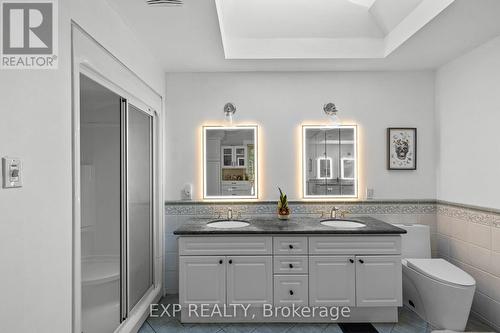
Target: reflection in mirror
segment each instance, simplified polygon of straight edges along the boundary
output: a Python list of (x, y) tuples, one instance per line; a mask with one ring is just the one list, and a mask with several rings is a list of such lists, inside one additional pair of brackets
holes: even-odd
[(304, 198), (357, 197), (357, 169), (356, 164), (357, 150), (357, 141), (356, 126), (303, 126), (303, 188)]
[(221, 127), (210, 127), (204, 126), (203, 131), (204, 153), (204, 198), (209, 199), (254, 199), (258, 197), (257, 160), (257, 126)]

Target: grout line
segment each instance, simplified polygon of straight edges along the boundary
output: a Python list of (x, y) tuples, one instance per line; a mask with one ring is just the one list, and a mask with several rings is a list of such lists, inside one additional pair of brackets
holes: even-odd
[(157, 333), (155, 329), (151, 326), (147, 320), (143, 323), (145, 323), (150, 327), (153, 332)]
[[(472, 315), (476, 318), (475, 319), (485, 326), (489, 327), (487, 328), (490, 329), (497, 329), (497, 325), (491, 322), (483, 316), (475, 311), (471, 310)], [(500, 330), (499, 331), (500, 333)]]

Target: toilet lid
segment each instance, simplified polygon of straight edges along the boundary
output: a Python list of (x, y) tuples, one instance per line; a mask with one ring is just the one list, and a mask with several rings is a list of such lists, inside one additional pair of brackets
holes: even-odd
[(409, 267), (431, 278), (445, 283), (466, 286), (471, 286), (475, 285), (475, 281), (473, 277), (458, 267), (443, 259), (407, 259), (408, 267)]

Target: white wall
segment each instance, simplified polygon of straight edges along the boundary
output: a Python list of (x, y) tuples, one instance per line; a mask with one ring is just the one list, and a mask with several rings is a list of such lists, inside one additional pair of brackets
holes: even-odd
[(2, 300), (0, 304), (0, 331), (37, 332), (69, 332), (71, 316), (71, 190), (71, 140), (70, 47), (69, 10), (68, 3), (59, 1), (59, 70), (0, 70), (0, 156), (8, 155), (20, 158), (23, 164), (23, 187), (18, 189), (0, 189), (0, 293)]
[[(79, 20), (82, 26), (102, 27), (91, 30), (95, 38), (114, 51), (116, 55), (149, 81), (158, 91), (162, 92), (164, 77), (152, 57), (140, 58), (132, 55), (145, 54), (144, 49), (138, 48), (134, 38), (120, 29), (124, 25), (103, 1), (72, 0), (59, 2), (59, 70), (3, 70), (0, 74), (0, 156), (12, 156), (22, 158), (24, 186), (18, 189), (0, 189), (0, 296), (0, 332), (14, 332), (67, 333), (71, 331), (72, 221), (71, 126), (70, 20), (76, 7), (80, 16), (92, 17), (92, 20)], [(130, 41), (124, 45), (123, 41)]]
[(500, 165), (500, 138), (499, 134), (500, 114), (500, 36), (466, 54), (439, 69), (437, 73), (436, 86), (436, 111), (439, 145), (437, 165), (438, 172), (437, 193), (438, 199), (499, 209), (498, 190), (500, 186), (500, 179), (498, 172)]
[[(229, 101), (234, 102), (238, 109), (235, 118), (237, 122), (256, 123), (260, 125), (261, 173), (261, 200), (273, 200), (277, 198), (277, 186), (283, 187), (291, 199), (301, 199), (301, 141), (300, 124), (328, 123), (322, 110), (323, 104), (330, 101), (336, 103), (345, 122), (359, 124), (361, 175), (360, 194), (363, 198), (367, 186), (375, 189), (375, 197), (382, 199), (419, 199), (435, 197), (434, 74), (430, 72), (364, 72), (306, 73), (285, 72), (281, 73), (187, 73), (167, 74), (166, 125), (166, 200), (179, 200), (181, 189), (185, 183), (194, 183), (194, 199), (200, 199), (202, 195), (201, 144), (201, 125), (206, 124), (223, 124), (223, 105)], [(418, 171), (387, 171), (386, 166), (386, 128), (391, 126), (418, 127)]]

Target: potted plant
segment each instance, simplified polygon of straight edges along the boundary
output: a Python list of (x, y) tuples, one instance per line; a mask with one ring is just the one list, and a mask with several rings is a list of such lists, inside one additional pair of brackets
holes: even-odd
[(278, 188), (280, 193), (280, 198), (278, 202), (278, 218), (282, 220), (286, 220), (289, 219), (289, 218), (291, 211), (288, 205), (287, 195), (282, 192), (281, 188)]

